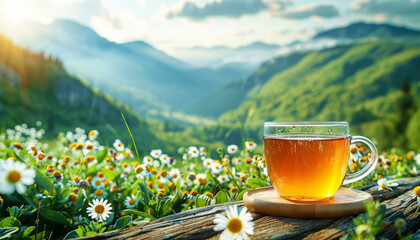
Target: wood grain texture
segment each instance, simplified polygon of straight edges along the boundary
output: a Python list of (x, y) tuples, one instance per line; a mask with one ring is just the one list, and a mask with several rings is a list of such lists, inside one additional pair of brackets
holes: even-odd
[[(136, 227), (78, 239), (218, 239), (221, 233), (213, 231), (214, 226), (213, 221), (216, 214), (224, 212), (225, 206), (234, 205), (240, 207), (244, 207), (243, 201), (237, 201), (224, 204), (219, 204), (191, 210), (168, 216)], [(303, 219), (269, 216), (251, 212), (254, 219), (255, 226), (254, 227), (255, 234), (251, 236), (251, 239), (336, 239), (344, 235), (350, 228), (354, 227), (351, 216), (332, 219)], [(375, 199), (383, 203), (387, 208), (385, 219), (389, 224), (385, 226), (385, 230), (379, 234), (378, 239), (385, 238), (394, 239), (398, 237), (393, 224), (396, 218), (402, 218), (407, 221), (407, 225), (403, 229), (403, 235), (409, 232), (413, 233), (420, 229), (420, 212), (415, 213), (417, 206), (416, 198), (412, 190), (416, 186), (420, 186), (420, 176), (412, 178), (400, 179), (396, 181), (401, 185), (392, 191), (378, 191), (376, 184), (364, 187), (364, 191), (369, 192)]]

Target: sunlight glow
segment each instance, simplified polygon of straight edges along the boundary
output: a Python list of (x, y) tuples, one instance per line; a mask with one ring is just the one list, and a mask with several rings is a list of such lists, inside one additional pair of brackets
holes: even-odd
[(2, 9), (2, 11), (7, 19), (13, 22), (15, 22), (21, 20), (25, 17), (25, 8), (20, 5), (20, 4), (12, 2), (8, 2)]

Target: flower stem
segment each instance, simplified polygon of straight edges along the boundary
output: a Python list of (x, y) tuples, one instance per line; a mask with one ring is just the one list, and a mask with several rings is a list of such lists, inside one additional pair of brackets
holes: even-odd
[(140, 158), (137, 147), (135, 142), (131, 131), (124, 116), (122, 112), (121, 113), (122, 117), (127, 128), (133, 142), (134, 147), (138, 158), (139, 164), (140, 162)]

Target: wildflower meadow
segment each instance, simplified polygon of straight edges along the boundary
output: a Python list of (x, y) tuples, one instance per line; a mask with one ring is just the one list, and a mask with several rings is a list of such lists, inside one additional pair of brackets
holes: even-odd
[[(109, 231), (136, 226), (168, 215), (209, 205), (241, 200), (245, 192), (255, 188), (271, 185), (262, 153), (256, 152), (257, 142), (244, 140), (243, 147), (229, 143), (217, 149), (208, 149), (204, 146), (180, 146), (177, 156), (166, 155), (165, 149), (142, 149), (147, 155), (138, 156), (138, 148), (143, 147), (115, 139), (110, 140), (111, 144), (107, 145), (98, 141), (99, 131), (78, 129), (61, 134), (54, 140), (44, 138), (45, 131), (40, 126), (32, 127), (23, 124), (11, 129), (7, 129), (0, 133), (0, 235), (0, 239), (11, 237), (15, 239), (67, 239), (84, 236), (89, 236)], [(406, 153), (393, 148), (391, 151), (380, 155), (378, 166), (374, 172), (360, 182), (354, 183), (353, 188), (377, 182), (379, 190), (389, 191), (399, 186), (391, 181), (397, 178), (417, 175), (417, 170), (420, 166), (420, 154), (412, 151)], [(252, 216), (244, 209), (228, 208), (225, 216), (219, 214), (214, 221), (214, 231), (224, 230), (222, 236), (227, 238), (235, 236), (243, 238), (253, 233)], [(348, 167), (348, 172), (355, 172), (364, 166), (370, 154), (367, 148), (361, 145), (353, 145), (350, 151), (351, 160)], [(215, 159), (210, 157), (209, 151), (217, 151), (219, 158)], [(418, 188), (415, 193), (420, 196)]]

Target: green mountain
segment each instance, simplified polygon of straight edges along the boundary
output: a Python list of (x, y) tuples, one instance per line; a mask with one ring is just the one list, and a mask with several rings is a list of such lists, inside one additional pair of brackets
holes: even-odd
[[(61, 19), (46, 25), (31, 21), (16, 22), (14, 26), (5, 21), (0, 21), (0, 32), (18, 44), (26, 47), (35, 52), (40, 51), (59, 58), (68, 71), (86, 80), (89, 84), (127, 105), (140, 115), (159, 119), (166, 119), (160, 112), (177, 111), (190, 102), (217, 89), (220, 85), (225, 84), (232, 79), (237, 79), (238, 74), (242, 74), (235, 68), (229, 67), (218, 69), (192, 67), (188, 64), (170, 56), (148, 44), (142, 41), (138, 41), (123, 43), (115, 43), (102, 37), (90, 28), (73, 21)], [(26, 31), (14, 31), (15, 28), (22, 28)]]
[(279, 72), (283, 71), (292, 66), (302, 59), (309, 52), (296, 52), (289, 55), (277, 57), (270, 61), (263, 63), (259, 69), (244, 80), (240, 80), (229, 83), (222, 88), (213, 93), (198, 100), (185, 107), (183, 110), (188, 113), (197, 114), (209, 117), (217, 117), (229, 110), (232, 110), (236, 108), (247, 99), (251, 98), (256, 91), (262, 86), (274, 75)]
[(408, 38), (406, 37), (415, 38), (420, 38), (420, 31), (411, 29), (404, 27), (395, 26), (387, 24), (379, 24), (359, 22), (340, 28), (336, 28), (318, 33), (314, 38), (315, 39), (323, 38), (342, 39), (356, 39), (374, 37), (381, 39), (388, 38)]
[(15, 45), (9, 40), (0, 35), (0, 129), (13, 127), (18, 124), (25, 123), (33, 127), (37, 121), (41, 121), (48, 137), (56, 137), (59, 131), (73, 131), (77, 126), (87, 130), (96, 129), (100, 131), (100, 137), (109, 141), (118, 138), (124, 139), (126, 143), (130, 143), (129, 136), (120, 112), (123, 112), (136, 137), (137, 143), (146, 149), (163, 145), (162, 140), (158, 139), (155, 125), (139, 117), (132, 110), (89, 86), (83, 81), (68, 74), (64, 69), (60, 61), (40, 54), (36, 54)]
[[(243, 93), (247, 96), (238, 108), (225, 113), (220, 117), (220, 121), (225, 124), (235, 124), (238, 119), (245, 124), (254, 138), (260, 139), (263, 122), (268, 121), (349, 121), (353, 127), (354, 133), (362, 133), (369, 136), (379, 136), (374, 131), (379, 129), (368, 124), (381, 125), (395, 110), (395, 103), (401, 95), (401, 87), (404, 80), (408, 79), (412, 87), (411, 91), (415, 97), (415, 101), (419, 102), (420, 82), (420, 76), (418, 68), (420, 64), (420, 44), (385, 41), (377, 42), (363, 42), (343, 45), (321, 50), (301, 53), (299, 61), (285, 61), (293, 63), (287, 68), (280, 69), (277, 62), (267, 63), (257, 72), (277, 72), (261, 85), (256, 85), (248, 91)], [(296, 53), (284, 57), (296, 58)]]

